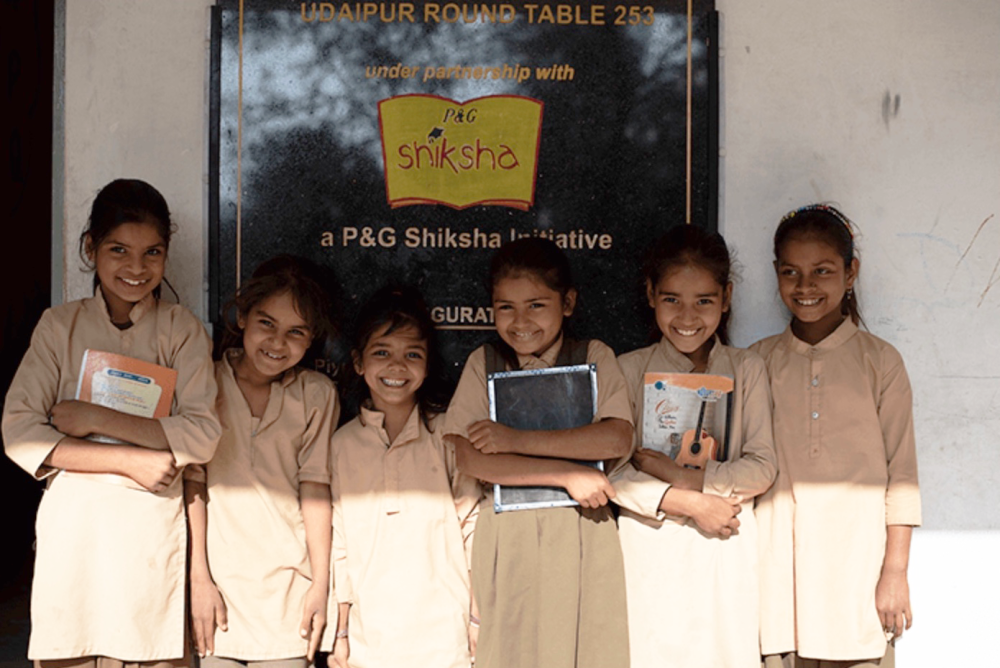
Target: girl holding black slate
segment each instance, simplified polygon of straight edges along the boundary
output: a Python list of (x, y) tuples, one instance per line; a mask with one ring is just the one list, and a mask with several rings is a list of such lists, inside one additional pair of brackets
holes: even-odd
[[(662, 338), (651, 346), (622, 355), (619, 360), (630, 393), (636, 430), (637, 449), (630, 463), (612, 475), (621, 512), (619, 528), (626, 570), (630, 643), (633, 667), (758, 668), (758, 629), (757, 534), (753, 510), (754, 497), (768, 489), (775, 477), (777, 463), (772, 434), (769, 387), (764, 363), (756, 353), (726, 346), (726, 328), (732, 292), (730, 257), (723, 237), (690, 224), (671, 228), (653, 249), (645, 270), (647, 296)], [(644, 396), (647, 373), (712, 374), (722, 379), (676, 377), (692, 389), (711, 387), (713, 381), (732, 379), (729, 429), (706, 428), (723, 444), (718, 459), (708, 459), (698, 468), (683, 465), (651, 446), (670, 448), (660, 420), (682, 422), (681, 402), (651, 400), (652, 420)], [(690, 452), (711, 446), (699, 423), (685, 443)], [(720, 398), (716, 410), (728, 401)]]
[[(499, 342), (482, 347), (470, 354), (446, 418), (444, 434), (455, 446), (459, 469), (481, 480), (511, 486), (544, 486), (564, 488), (579, 505), (495, 513), (491, 497), (481, 504), (472, 559), (473, 589), (481, 623), (476, 664), (485, 668), (624, 668), (629, 665), (623, 563), (614, 520), (608, 502), (616, 493), (601, 470), (568, 460), (600, 461), (625, 457), (631, 448), (632, 420), (625, 384), (611, 349), (599, 341), (571, 342), (564, 335), (564, 319), (573, 313), (576, 301), (567, 258), (553, 242), (538, 237), (518, 240), (501, 247), (491, 262), (489, 281)], [(598, 400), (593, 423), (572, 429), (533, 431), (514, 430), (490, 420), (486, 373), (508, 369), (540, 369), (572, 363), (577, 349), (583, 361), (597, 365)]]

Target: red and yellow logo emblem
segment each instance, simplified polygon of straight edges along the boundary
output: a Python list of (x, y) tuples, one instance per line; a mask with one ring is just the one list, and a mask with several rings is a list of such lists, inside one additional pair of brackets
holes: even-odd
[(378, 103), (388, 203), (394, 208), (418, 204), (442, 204), (458, 209), (479, 205), (506, 206), (526, 210), (533, 205), (541, 130), (543, 103), (530, 97), (504, 95), (483, 97), (461, 103), (438, 96), (415, 94), (389, 98)]

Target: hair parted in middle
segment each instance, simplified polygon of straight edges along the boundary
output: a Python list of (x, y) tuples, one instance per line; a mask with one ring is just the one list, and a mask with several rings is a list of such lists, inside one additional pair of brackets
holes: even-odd
[[(858, 256), (855, 240), (854, 225), (840, 210), (830, 204), (817, 203), (804, 206), (787, 213), (780, 222), (774, 234), (774, 256), (776, 261), (780, 259), (783, 247), (790, 240), (815, 240), (829, 245), (843, 260), (845, 269), (850, 268), (852, 263)], [(858, 285), (856, 279), (853, 288), (846, 293), (841, 305), (842, 314), (849, 316), (855, 325), (863, 326), (864, 322), (860, 310)]]
[[(322, 285), (323, 279), (319, 267), (307, 259), (287, 254), (280, 254), (261, 263), (254, 271), (250, 279), (240, 287), (232, 301), (225, 307), (226, 314), (235, 310), (238, 317), (246, 317), (254, 307), (273, 296), (289, 293), (293, 300), (296, 310), (309, 326), (313, 336), (313, 341), (303, 361), (313, 361), (331, 338), (337, 335), (337, 329), (332, 319), (332, 302), (328, 290)], [(226, 317), (226, 340), (222, 349), (241, 345), (242, 331), (231, 317)]]
[[(427, 345), (427, 374), (423, 383), (417, 391), (417, 405), (425, 424), (434, 415), (444, 413), (451, 398), (451, 385), (444, 372), (444, 366), (437, 343), (436, 328), (423, 297), (418, 289), (408, 285), (394, 283), (381, 287), (364, 304), (357, 315), (353, 337), (352, 354), (357, 360), (369, 342), (376, 334), (383, 336), (412, 326)], [(363, 378), (354, 373), (345, 400), (345, 408), (349, 414), (357, 414), (361, 404), (371, 396)]]
[(490, 296), (498, 282), (502, 279), (530, 275), (565, 298), (569, 291), (575, 289), (570, 264), (564, 252), (552, 241), (543, 237), (523, 237), (502, 245), (492, 257), (489, 270), (487, 289)]
[[(733, 263), (729, 249), (721, 234), (693, 224), (678, 224), (668, 229), (656, 242), (647, 254), (643, 267), (643, 277), (654, 288), (667, 273), (677, 268), (692, 265), (705, 269), (724, 290), (733, 280)], [(731, 313), (731, 308), (723, 313), (716, 333), (723, 344), (729, 345), (728, 326)]]

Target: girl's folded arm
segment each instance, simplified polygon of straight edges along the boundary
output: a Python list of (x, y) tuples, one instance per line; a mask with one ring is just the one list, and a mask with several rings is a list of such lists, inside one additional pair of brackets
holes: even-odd
[(617, 459), (629, 455), (632, 438), (632, 426), (628, 421), (617, 418), (606, 418), (597, 422), (576, 428), (559, 430), (516, 430), (488, 420), (477, 421), (469, 429), (469, 441), (473, 447), (487, 454), (507, 454), (593, 461)]
[(52, 408), (58, 401), (61, 375), (60, 369), (68, 364), (60, 353), (59, 341), (65, 341), (69, 334), (65, 327), (59, 327), (51, 311), (45, 311), (32, 334), (30, 346), (26, 352), (9, 387), (3, 406), (2, 430), (5, 453), (15, 462), (38, 481), (52, 474), (54, 470), (44, 464), (57, 445), (66, 436), (52, 425), (49, 417)]
[(444, 437), (453, 442), (456, 452), (456, 459), (459, 470), (478, 479), (491, 483), (521, 486), (543, 485), (548, 486), (563, 486), (560, 479), (570, 470), (585, 467), (568, 461), (544, 458), (529, 458), (525, 456), (513, 454), (485, 454), (477, 450), (470, 441), (458, 435), (452, 434)]
[(661, 521), (665, 519), (665, 514), (660, 507), (663, 496), (672, 485), (646, 472), (641, 471), (631, 463), (627, 463), (611, 473), (609, 477), (616, 491), (615, 503), (622, 508), (651, 520)]
[(128, 477), (150, 491), (160, 491), (172, 483), (178, 471), (171, 453), (125, 444), (106, 444), (93, 442), (73, 437), (64, 437), (43, 461), (45, 467), (83, 473), (111, 473)]
[(159, 420), (128, 414), (106, 407), (76, 400), (68, 400), (56, 404), (51, 411), (51, 420), (53, 425), (62, 432), (70, 436), (83, 438), (93, 434), (98, 434), (139, 446), (160, 450), (168, 450), (169, 446), (165, 432)]
[(175, 458), (181, 467), (194, 463), (205, 463), (212, 459), (221, 435), (221, 427), (215, 407), (217, 394), (214, 365), (211, 356), (212, 343), (200, 321), (185, 309), (177, 313), (175, 347), (168, 365), (178, 370), (178, 377), (175, 391), (175, 409), (170, 416), (158, 419)]
[(508, 454), (487, 455), (476, 450), (468, 440), (456, 434), (444, 436), (454, 444), (458, 468), (466, 474), (487, 482), (515, 486), (552, 486), (565, 488), (572, 498), (585, 507), (599, 507), (615, 496), (614, 488), (600, 470), (566, 460)]
[(742, 437), (741, 456), (735, 460), (724, 462), (709, 462), (704, 471), (703, 485), (694, 489), (723, 496), (736, 495), (749, 499), (765, 492), (772, 485), (777, 473), (777, 457), (772, 428), (772, 401), (769, 382), (764, 362), (757, 354), (749, 354), (742, 363), (743, 376)]
[(740, 525), (737, 515), (741, 512), (741, 498), (736, 496), (724, 497), (684, 489), (670, 488), (664, 493), (659, 507), (666, 515), (687, 517), (694, 521), (702, 531), (710, 535), (724, 537), (731, 535)]

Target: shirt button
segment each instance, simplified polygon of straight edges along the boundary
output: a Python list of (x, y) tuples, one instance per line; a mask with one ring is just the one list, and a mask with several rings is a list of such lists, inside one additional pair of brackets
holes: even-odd
[(815, 420), (819, 418), (819, 413), (817, 412), (812, 412), (811, 417), (814, 421)]
[(814, 387), (818, 386), (819, 382), (819, 380), (818, 376), (811, 379), (811, 385)]

